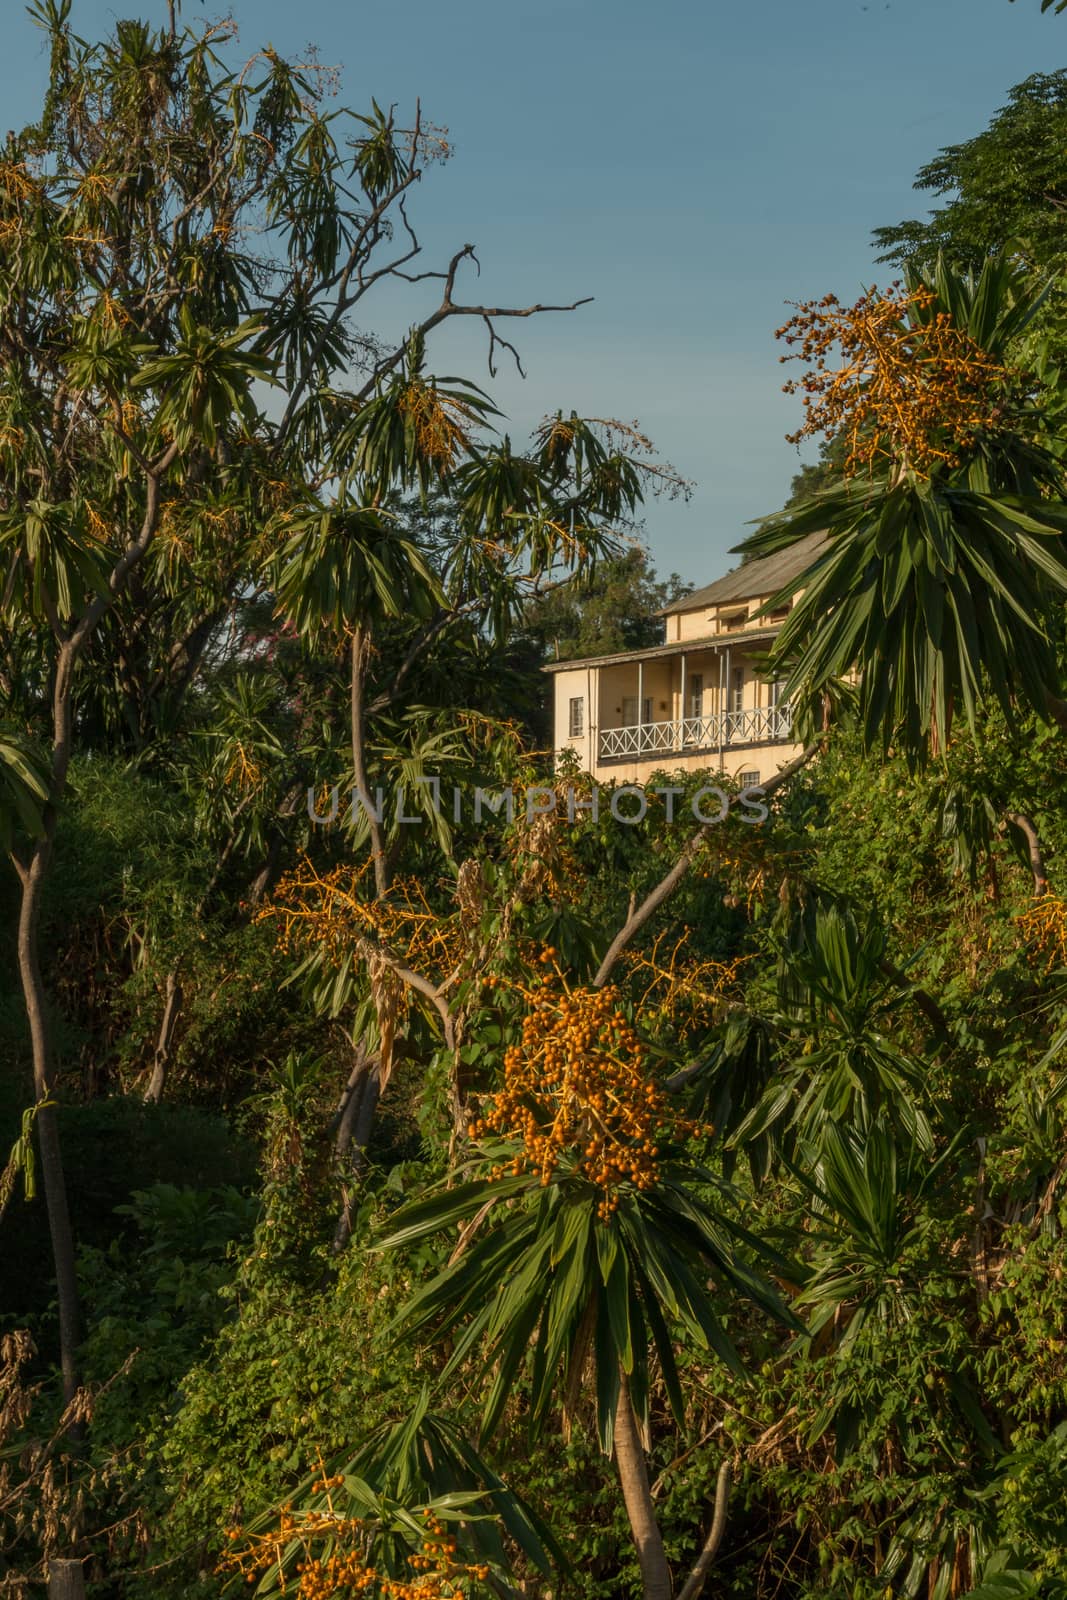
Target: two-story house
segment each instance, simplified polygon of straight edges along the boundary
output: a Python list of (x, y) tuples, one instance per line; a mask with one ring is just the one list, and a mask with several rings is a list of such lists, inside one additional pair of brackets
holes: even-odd
[(768, 613), (765, 606), (805, 572), (825, 539), (817, 532), (777, 555), (744, 563), (725, 576), (664, 608), (665, 642), (642, 650), (548, 664), (544, 669), (554, 680), (554, 748), (574, 750), (582, 769), (601, 782), (641, 783), (657, 771), (714, 770), (756, 785), (797, 754), (789, 707), (781, 696), (781, 685), (762, 677), (757, 667), (800, 591)]

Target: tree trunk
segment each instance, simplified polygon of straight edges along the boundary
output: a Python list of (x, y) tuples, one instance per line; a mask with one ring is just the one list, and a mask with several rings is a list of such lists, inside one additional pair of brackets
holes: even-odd
[(347, 1083), (335, 1140), (335, 1154), (339, 1162), (348, 1161), (350, 1175), (342, 1182), (342, 1209), (337, 1221), (332, 1248), (335, 1255), (343, 1252), (351, 1237), (355, 1195), (365, 1161), (366, 1150), (380, 1094), (379, 1056), (366, 1056), (364, 1048), (360, 1045), (355, 1065)]
[(1049, 887), (1042, 843), (1036, 827), (1031, 818), (1026, 813), (1007, 813), (1005, 819), (1021, 833), (1026, 843), (1030, 867), (1033, 879), (1035, 897), (1041, 897), (1047, 893)]
[(160, 1103), (164, 1090), (174, 1033), (181, 1011), (183, 992), (176, 968), (167, 975), (165, 1005), (154, 1054), (152, 1074), (144, 1098), (146, 1103)]
[(65, 1559), (52, 1559), (48, 1565), (48, 1592), (49, 1600), (85, 1600), (86, 1594), (82, 1561)]
[(367, 660), (370, 648), (370, 638), (363, 628), (354, 628), (351, 641), (351, 745), (356, 796), (363, 807), (368, 819), (375, 878), (375, 891), (379, 898), (386, 894), (388, 887), (388, 869), (383, 826), (375, 811), (367, 783), (364, 743), (363, 691)]
[(614, 1423), (614, 1448), (616, 1467), (639, 1561), (644, 1600), (671, 1600), (671, 1577), (651, 1495), (644, 1452), (625, 1377), (620, 1372), (620, 1388)]
[(42, 888), (50, 853), (54, 818), (49, 818), (47, 836), (36, 844), (27, 866), (19, 870), (22, 891), (17, 943), (19, 970), (31, 1040), (35, 1095), (39, 1108), (36, 1119), (43, 1183), (57, 1282), (60, 1357), (65, 1405), (70, 1403), (78, 1387), (75, 1353), (79, 1339), (80, 1318), (73, 1237), (63, 1168), (56, 1106), (47, 1103), (51, 1087), (51, 1045), (45, 993), (39, 964), (38, 935)]
[[(157, 531), (160, 513), (160, 481), (178, 455), (179, 445), (174, 440), (147, 470), (145, 515), (139, 535), (128, 544), (110, 572), (106, 588), (93, 596), (70, 633), (66, 632), (53, 605), (45, 599), (46, 616), (58, 645), (52, 692), (52, 757), (50, 795), (44, 810), (44, 836), (36, 842), (26, 864), (15, 860), (21, 887), (18, 944), (19, 971), (31, 1036), (36, 1097), (39, 1103), (47, 1100), (51, 1084), (52, 1050), (39, 957), (39, 926), (42, 888), (50, 862), (57, 824), (57, 814), (71, 761), (73, 732), (72, 703), (74, 674), (81, 655), (116, 597), (123, 591)], [(36, 1118), (43, 1180), (57, 1280), (61, 1366), (65, 1402), (70, 1403), (78, 1387), (75, 1353), (79, 1336), (80, 1319), (74, 1247), (55, 1109), (42, 1104)]]
[(727, 1516), (729, 1492), (732, 1478), (732, 1465), (728, 1459), (722, 1463), (718, 1476), (712, 1521), (709, 1534), (701, 1553), (677, 1600), (700, 1600), (708, 1574), (714, 1562), (725, 1533)]

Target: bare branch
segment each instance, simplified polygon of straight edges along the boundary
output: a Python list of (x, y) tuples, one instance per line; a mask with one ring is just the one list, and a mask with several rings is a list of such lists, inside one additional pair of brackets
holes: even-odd
[(1017, 829), (1023, 836), (1027, 846), (1030, 867), (1033, 879), (1035, 898), (1047, 894), (1049, 886), (1042, 845), (1036, 826), (1028, 815), (1021, 813), (1006, 813), (1005, 821)]
[[(495, 318), (525, 318), (551, 312), (569, 312), (592, 301), (594, 297), (586, 296), (568, 304), (536, 304), (522, 308), (463, 304), (453, 299), (459, 266), (466, 260), (473, 260), (478, 265), (474, 246), (468, 243), (455, 253), (443, 275), (444, 285), (441, 302), (437, 309), (416, 326), (415, 332), (423, 338), (448, 318), (455, 316), (476, 316), (489, 323)], [(403, 361), (406, 345), (401, 345), (379, 364), (355, 397), (358, 402), (366, 401), (383, 378)], [(497, 334), (496, 342), (512, 347)]]
[[(621, 954), (632, 939), (671, 896), (683, 880), (714, 824), (707, 824), (699, 828), (686, 844), (677, 860), (665, 876), (629, 915), (609, 947), (593, 981), (594, 987), (604, 987)], [(821, 747), (821, 740), (808, 745), (803, 752), (760, 786), (765, 797), (773, 793), (810, 762)], [(728, 806), (731, 810), (739, 801), (739, 796), (729, 796)]]
[(359, 941), (366, 951), (378, 957), (409, 987), (430, 1001), (441, 1017), (447, 1048), (454, 1051), (456, 1047), (455, 1029), (451, 1011), (439, 987), (413, 969), (408, 967), (380, 943), (363, 935)]
[(526, 375), (519, 353), (515, 345), (498, 334), (490, 317), (485, 315), (484, 320), (490, 336), (490, 344), (488, 356), (488, 369), (491, 377), (496, 378), (497, 370), (494, 360), (494, 351), (497, 344), (510, 352), (515, 362), (519, 375), (525, 379)]
[(417, 660), (436, 639), (451, 626), (476, 613), (485, 603), (479, 598), (442, 614), (433, 623), (428, 625), (416, 636), (395, 675), (389, 690), (377, 696), (373, 702), (365, 708), (368, 715), (380, 713), (398, 700), (402, 684)]
[(679, 1595), (677, 1600), (698, 1600), (703, 1591), (705, 1580), (717, 1554), (724, 1535), (726, 1526), (729, 1494), (732, 1480), (732, 1465), (728, 1458), (721, 1464), (718, 1476), (711, 1529), (703, 1549)]

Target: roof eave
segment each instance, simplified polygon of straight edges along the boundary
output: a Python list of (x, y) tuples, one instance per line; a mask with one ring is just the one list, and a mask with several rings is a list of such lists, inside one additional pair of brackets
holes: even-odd
[(767, 627), (672, 642), (639, 650), (586, 658), (576, 658), (542, 664), (541, 671), (551, 674), (581, 668), (598, 667), (665, 658), (705, 649), (726, 649), (735, 644), (757, 644), (773, 641), (779, 629)]

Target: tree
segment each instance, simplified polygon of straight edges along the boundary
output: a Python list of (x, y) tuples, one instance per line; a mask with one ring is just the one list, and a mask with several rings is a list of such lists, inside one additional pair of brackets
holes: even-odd
[[(40, 838), (22, 838), (11, 855), (21, 884), (18, 959), (31, 1035), (42, 1164), (58, 1279), (64, 1387), (73, 1392), (78, 1322), (74, 1255), (52, 1093), (56, 1070), (37, 931), (72, 755), (100, 706), (137, 741), (148, 736), (161, 684), (186, 695), (225, 619), (275, 579), (273, 540), (320, 528), (328, 567), (350, 543), (355, 565), (343, 599), (326, 610), (351, 627), (359, 606), (375, 592), (388, 612), (431, 589), (391, 523), (373, 510), (395, 476), (424, 484), (451, 471), (483, 402), (471, 387), (452, 392), (422, 370), (426, 337), (451, 317), (475, 317), (488, 330), (490, 356), (515, 349), (499, 332), (499, 321), (565, 307), (465, 304), (457, 286), (475, 251), (466, 244), (441, 269), (419, 267), (420, 244), (406, 209), (408, 193), (449, 145), (418, 111), (405, 129), (391, 112), (322, 111), (329, 74), (266, 51), (238, 70), (225, 62), (232, 24), (177, 31), (123, 20), (110, 40), (90, 45), (71, 30), (71, 0), (40, 0), (30, 11), (51, 42), (51, 77), (41, 121), (8, 138), (0, 166), (0, 356), (5, 368), (0, 403), (0, 542), (6, 565), (3, 600), (12, 712), (52, 748)], [(535, 548), (540, 564), (580, 559), (586, 535), (580, 520), (589, 498), (620, 515), (644, 482), (644, 469), (560, 418), (546, 426), (547, 477), (561, 485), (576, 459), (585, 475), (564, 523), (507, 444), (470, 457), (464, 491), (497, 548), (483, 551), (483, 567), (506, 570), (513, 549)], [(382, 346), (360, 331), (368, 294), (386, 279), (440, 283), (441, 301), (395, 346)], [(304, 575), (310, 607), (321, 598), (322, 567)], [(397, 575), (387, 598), (374, 574), (383, 560)], [(268, 387), (281, 390), (281, 404), (266, 405)]]
[(1041, 9), (1042, 13), (1053, 9), (1058, 14), (1067, 9), (1067, 0), (1041, 0)]
[[(487, 1388), (482, 1421), (482, 1442), (492, 1436), (530, 1359), (530, 1436), (542, 1427), (552, 1401), (575, 1407), (591, 1363), (600, 1448), (614, 1460), (638, 1558), (645, 1600), (671, 1600), (671, 1575), (651, 1493), (644, 1448), (650, 1421), (650, 1358), (654, 1349), (674, 1417), (684, 1429), (685, 1407), (671, 1329), (680, 1329), (736, 1371), (742, 1370), (707, 1275), (786, 1325), (795, 1325), (779, 1294), (747, 1264), (738, 1250), (760, 1246), (732, 1216), (730, 1188), (686, 1153), (687, 1138), (695, 1134), (650, 1073), (648, 1054), (611, 987), (572, 988), (531, 989), (520, 1044), (507, 1051), (503, 1084), (489, 1100), (471, 1135), (486, 1141), (468, 1180), (399, 1212), (381, 1248), (397, 1248), (442, 1231), (459, 1230), (459, 1241), (447, 1265), (416, 1293), (400, 1319), (410, 1335), (442, 1323), (453, 1331), (454, 1349), (440, 1376), (446, 1382), (478, 1351)], [(692, 1598), (702, 1586), (696, 1578), (681, 1591)], [(763, 1248), (781, 1271), (789, 1271), (780, 1257)]]
[(874, 230), (874, 239), (884, 261), (932, 266), (940, 253), (956, 268), (979, 270), (988, 256), (1010, 251), (1041, 271), (1061, 267), (1065, 253), (1063, 212), (1067, 199), (1067, 69), (1034, 75), (1010, 90), (1008, 102), (978, 136), (945, 148), (919, 171), (914, 188), (948, 200), (930, 213), (927, 221), (912, 220)]
[(663, 627), (658, 611), (693, 588), (673, 572), (667, 580), (659, 580), (646, 549), (636, 546), (598, 563), (579, 578), (530, 600), (522, 618), (522, 632), (532, 641), (543, 660), (562, 660), (645, 648), (661, 642)]
[(1042, 304), (1021, 271), (1000, 259), (987, 261), (978, 277), (960, 277), (941, 261), (933, 273), (910, 275), (907, 289), (884, 297), (871, 290), (854, 308), (841, 308), (832, 297), (803, 308), (783, 331), (806, 365), (804, 433), (821, 431), (846, 437), (846, 479), (801, 507), (768, 518), (743, 547), (752, 554), (769, 554), (820, 528), (830, 536), (801, 582), (804, 590), (772, 647), (771, 670), (789, 678), (788, 693), (814, 709), (836, 681), (856, 672), (860, 722), (867, 745), (900, 748), (918, 762), (947, 737), (957, 708), (973, 728), (979, 706), (993, 701), (1013, 720), (1019, 703), (1064, 721), (1054, 615), (1067, 589), (1062, 469), (1025, 378), (1010, 366), (1010, 352)]
[[(395, 845), (368, 776), (366, 698), (367, 669), (383, 621), (414, 616), (417, 626), (385, 704), (400, 696), (402, 682), (414, 662), (458, 626), (474, 624), (503, 644), (528, 592), (553, 576), (560, 560), (573, 567), (614, 546), (613, 530), (621, 517), (632, 518), (648, 480), (661, 481), (662, 470), (647, 462), (644, 442), (629, 428), (558, 415), (545, 421), (525, 457), (476, 441), (473, 425), (488, 409), (477, 391), (429, 389), (413, 422), (412, 392), (418, 376), (410, 364), (367, 408), (361, 416), (360, 500), (326, 509), (316, 504), (290, 522), (275, 585), (279, 608), (306, 639), (349, 640), (351, 784), (350, 822), (355, 839), (369, 833), (376, 901), (388, 896)], [(342, 1115), (342, 1153), (351, 1142), (359, 1171), (381, 1088), (389, 1078), (396, 986), (372, 975), (396, 958), (367, 943), (358, 952), (362, 960), (315, 991), (334, 1014), (368, 982), (376, 1018), (377, 1046), (355, 1037), (355, 1060)], [(425, 496), (431, 487), (450, 492), (448, 553), (432, 566), (416, 545), (399, 537), (377, 509), (361, 509), (362, 501), (417, 487)], [(416, 791), (426, 772), (464, 744), (455, 732), (427, 726), (405, 754), (404, 767)], [(335, 1243), (347, 1243), (351, 1211), (347, 1199)], [(639, 443), (640, 453), (630, 457), (619, 443)], [(449, 441), (445, 455), (437, 446), (442, 435)], [(443, 1007), (443, 989), (433, 1001)], [(415, 976), (404, 966), (405, 983)]]

